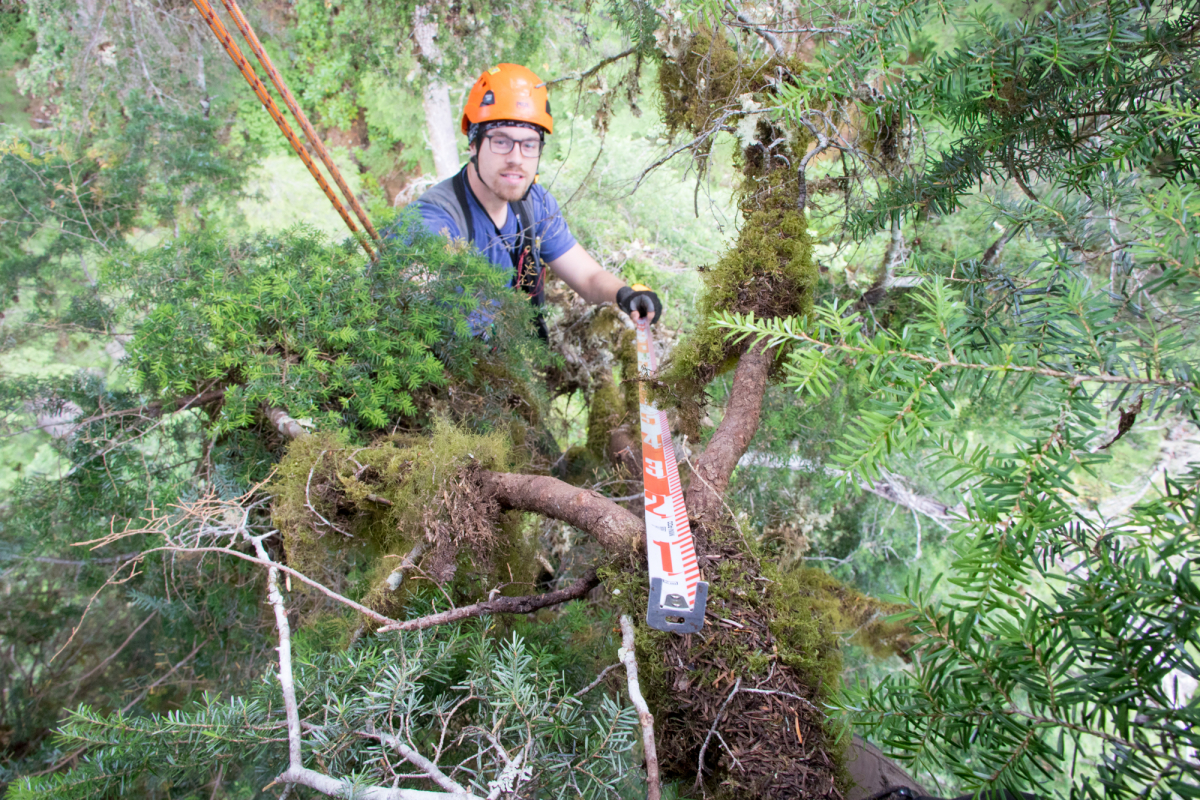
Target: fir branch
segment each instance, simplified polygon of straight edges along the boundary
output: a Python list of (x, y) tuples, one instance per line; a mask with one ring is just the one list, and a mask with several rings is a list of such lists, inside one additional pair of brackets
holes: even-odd
[[(951, 354), (947, 360), (900, 348), (882, 348), (851, 344), (847, 339), (824, 339), (814, 336), (807, 331), (803, 322), (794, 318), (776, 318), (756, 320), (752, 312), (746, 316), (735, 312), (719, 312), (714, 316), (713, 327), (728, 329), (739, 341), (751, 336), (755, 342), (767, 341), (768, 346), (780, 346), (791, 343), (806, 343), (822, 349), (874, 357), (885, 356), (898, 358), (930, 366), (936, 371), (947, 370), (972, 370), (1003, 375), (1008, 373), (1029, 374), (1066, 381), (1073, 385), (1088, 383), (1137, 386), (1154, 386), (1180, 391), (1195, 391), (1200, 385), (1196, 380), (1180, 380), (1101, 373), (1071, 372), (1044, 367), (1007, 363), (996, 364), (960, 361)], [(831, 315), (839, 312), (832, 307), (827, 313)]]

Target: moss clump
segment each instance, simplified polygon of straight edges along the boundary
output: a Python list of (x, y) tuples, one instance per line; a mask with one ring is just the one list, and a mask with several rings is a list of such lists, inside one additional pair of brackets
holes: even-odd
[(818, 569), (802, 567), (781, 573), (769, 564), (764, 566), (764, 575), (775, 582), (770, 585), (769, 598), (775, 616), (768, 625), (778, 644), (780, 660), (799, 674), (808, 685), (818, 687), (818, 697), (823, 700), (838, 683), (842, 667), (842, 660), (838, 637), (841, 603), (835, 588), (840, 585), (826, 573)]
[[(745, 61), (723, 35), (701, 30), (686, 44), (678, 58), (664, 63), (658, 75), (665, 119), (671, 131), (686, 130), (694, 136), (713, 128), (724, 114), (722, 125), (737, 125), (743, 146), (740, 157), (743, 178), (740, 207), (745, 221), (735, 246), (701, 276), (706, 288), (700, 299), (700, 323), (695, 332), (677, 347), (655, 393), (658, 400), (679, 409), (681, 431), (697, 438), (705, 388), (716, 376), (733, 366), (744, 345), (727, 344), (724, 331), (711, 327), (713, 313), (723, 311), (752, 313), (761, 318), (805, 315), (810, 311), (819, 278), (805, 216), (798, 203), (800, 188), (796, 168), (812, 139), (806, 130), (781, 120), (774, 122), (762, 110), (751, 116), (752, 97), (766, 95), (775, 81), (807, 68), (801, 63), (772, 57), (757, 61)], [(730, 115), (728, 110), (740, 103), (744, 111)], [(702, 170), (707, 151), (696, 153)]]
[(586, 448), (599, 463), (607, 460), (612, 431), (626, 421), (636, 418), (630, 416), (620, 392), (611, 380), (600, 381), (593, 395), (589, 411), (587, 441)]
[(422, 571), (442, 584), (452, 579), (460, 565), (468, 565), (470, 576), (484, 577), (494, 568), (504, 581), (531, 579), (533, 539), (521, 524), (521, 515), (500, 515), (494, 501), (480, 491), (474, 476), (480, 469), (511, 469), (511, 444), (501, 432), (475, 436), (440, 420), (429, 437), (390, 436), (365, 447), (354, 447), (338, 434), (318, 434), (292, 442), (270, 488), (275, 496), (272, 521), (282, 533), (289, 564), (302, 571), (323, 576), (331, 550), (352, 551), (360, 579), (368, 587), (381, 581), (399, 562), (395, 557), (407, 554), (420, 544), (424, 556)]
[(698, 422), (703, 404), (705, 387), (711, 380), (735, 364), (743, 346), (729, 343), (724, 330), (711, 326), (712, 316), (719, 311), (752, 313), (761, 318), (799, 316), (810, 313), (819, 278), (806, 218), (796, 205), (797, 179), (791, 169), (764, 168), (748, 161), (742, 206), (746, 219), (736, 243), (716, 265), (702, 274), (705, 287), (699, 306), (701, 322), (696, 331), (677, 347), (661, 379), (669, 391), (661, 392), (662, 400), (679, 408), (682, 431), (693, 437), (698, 436)]
[[(683, 130), (694, 136), (713, 128), (721, 118), (723, 125), (737, 125), (744, 113), (729, 114), (730, 107), (736, 108), (743, 97), (768, 93), (782, 75), (784, 80), (811, 68), (799, 58), (781, 58), (774, 54), (757, 60), (746, 59), (723, 33), (709, 28), (701, 28), (682, 44), (676, 57), (662, 59), (658, 72), (659, 98), (663, 120), (671, 136)], [(712, 142), (711, 138), (696, 155), (703, 158)]]
[(659, 92), (663, 121), (672, 136), (682, 130), (696, 134), (710, 126), (715, 109), (721, 109), (733, 98), (762, 86), (761, 76), (757, 82), (749, 80), (766, 65), (766, 61), (748, 68), (723, 34), (702, 28), (687, 42), (678, 58), (663, 61), (658, 71)]

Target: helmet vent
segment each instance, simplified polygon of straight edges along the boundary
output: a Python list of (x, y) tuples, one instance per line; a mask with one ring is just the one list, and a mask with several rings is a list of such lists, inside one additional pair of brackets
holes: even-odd
[(551, 108), (549, 99), (546, 100), (545, 109), (547, 115), (551, 114)]
[(495, 105), (495, 97), (493, 92), (490, 90), (485, 93), (485, 94), (480, 103), (481, 106)]

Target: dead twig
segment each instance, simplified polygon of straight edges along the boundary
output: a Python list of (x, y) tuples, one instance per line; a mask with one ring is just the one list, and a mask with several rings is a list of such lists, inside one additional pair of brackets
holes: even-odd
[(632, 620), (628, 615), (622, 615), (619, 620), (622, 633), (622, 646), (618, 651), (618, 658), (626, 666), (628, 687), (631, 702), (637, 710), (643, 734), (643, 743), (648, 785), (647, 790), (647, 800), (661, 800), (661, 785), (656, 747), (653, 717), (641, 692), (638, 676), (635, 649), (635, 632)]
[(411, 620), (392, 622), (377, 630), (379, 632), (420, 630), (469, 618), (498, 613), (529, 613), (538, 609), (580, 598), (600, 583), (594, 569), (590, 569), (568, 588), (537, 595), (528, 595), (516, 597), (500, 597)]
[(315, 509), (311, 502), (310, 490), (311, 482), (316, 466), (321, 462), (328, 451), (323, 450), (313, 464), (309, 471), (305, 489), (306, 507), (323, 522), (326, 526), (348, 538), (352, 538), (348, 532), (333, 524)]
[(707, 734), (703, 743), (698, 757), (697, 766), (697, 774), (693, 789), (699, 789), (702, 783), (704, 756), (710, 740), (717, 731), (718, 724), (727, 706), (741, 688), (741, 677), (738, 677), (732, 690), (720, 707)]

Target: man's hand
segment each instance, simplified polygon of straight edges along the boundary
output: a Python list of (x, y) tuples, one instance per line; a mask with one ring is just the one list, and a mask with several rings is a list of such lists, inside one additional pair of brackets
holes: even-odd
[(616, 304), (636, 322), (642, 316), (646, 316), (652, 324), (656, 323), (661, 316), (662, 304), (656, 293), (647, 286), (640, 284), (635, 284), (631, 286), (623, 286), (616, 292)]

